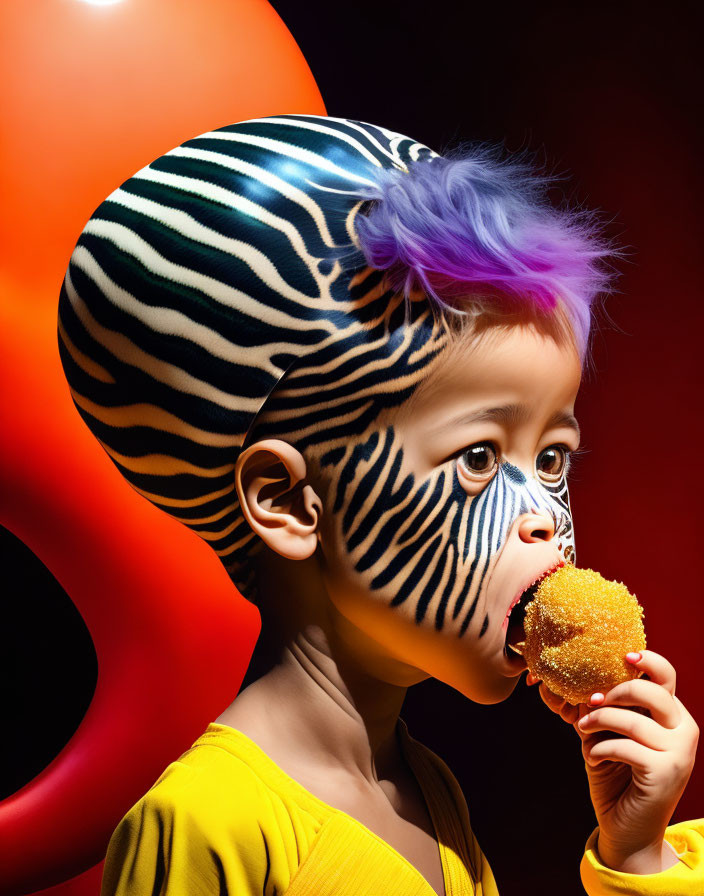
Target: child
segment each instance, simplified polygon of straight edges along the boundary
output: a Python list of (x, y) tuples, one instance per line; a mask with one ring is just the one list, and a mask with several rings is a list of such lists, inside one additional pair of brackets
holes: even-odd
[[(526, 665), (505, 643), (511, 607), (535, 580), (575, 554), (566, 477), (580, 435), (573, 412), (589, 330), (591, 302), (609, 281), (601, 263), (609, 253), (584, 215), (556, 211), (544, 200), (544, 184), (524, 167), (476, 150), (444, 158), (407, 137), (361, 122), (312, 116), (284, 115), (239, 123), (188, 141), (137, 173), (97, 208), (78, 241), (63, 285), (59, 310), (61, 358), (78, 410), (133, 488), (209, 540), (242, 594), (261, 609), (262, 633), (240, 694), (120, 821), (108, 847), (101, 896), (153, 894), (426, 894), (497, 893), (492, 872), (472, 833), (462, 792), (446, 764), (411, 736), (399, 714), (408, 687), (432, 675), (479, 703), (499, 702), (510, 695)], [(663, 658), (648, 650), (634, 660), (648, 677), (616, 687), (590, 712), (565, 705), (540, 685), (544, 700), (581, 734), (598, 827), (588, 843), (581, 870), (587, 893), (704, 893), (704, 821), (666, 828), (692, 769), (698, 728), (674, 694), (674, 668)]]

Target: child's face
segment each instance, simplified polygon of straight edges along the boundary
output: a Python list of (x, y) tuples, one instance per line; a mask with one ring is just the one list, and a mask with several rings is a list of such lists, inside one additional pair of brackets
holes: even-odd
[(525, 666), (521, 658), (505, 651), (507, 615), (514, 600), (543, 573), (574, 552), (565, 476), (565, 452), (578, 448), (578, 429), (572, 413), (581, 377), (581, 365), (573, 345), (544, 334), (526, 322), (504, 327), (491, 327), (471, 342), (463, 338), (452, 343), (413, 398), (383, 421), (371, 435), (352, 444), (327, 497), (319, 534), (325, 585), (337, 609), (396, 660), (397, 684), (409, 684), (432, 675), (478, 702), (497, 702), (508, 696)]

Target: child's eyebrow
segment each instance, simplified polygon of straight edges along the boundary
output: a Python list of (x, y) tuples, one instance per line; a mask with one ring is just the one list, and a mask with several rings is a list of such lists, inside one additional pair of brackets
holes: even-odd
[[(526, 421), (530, 413), (525, 405), (517, 404), (511, 404), (502, 406), (482, 408), (471, 412), (463, 412), (448, 420), (439, 427), (438, 432), (441, 432), (474, 422), (496, 422), (507, 426), (518, 425)], [(578, 422), (573, 414), (558, 410), (550, 419), (547, 424), (547, 429), (559, 426), (566, 426), (574, 430), (578, 438), (580, 437), (580, 428)]]
[(581, 436), (580, 428), (576, 417), (572, 414), (561, 411), (557, 411), (548, 422), (548, 429), (557, 426), (566, 426), (573, 429), (579, 439)]

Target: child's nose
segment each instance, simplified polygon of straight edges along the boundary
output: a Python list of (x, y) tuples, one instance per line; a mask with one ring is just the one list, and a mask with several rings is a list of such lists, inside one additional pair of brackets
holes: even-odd
[(554, 519), (549, 515), (538, 513), (524, 514), (519, 522), (518, 531), (520, 539), (526, 543), (541, 541), (549, 541), (554, 537), (555, 531)]

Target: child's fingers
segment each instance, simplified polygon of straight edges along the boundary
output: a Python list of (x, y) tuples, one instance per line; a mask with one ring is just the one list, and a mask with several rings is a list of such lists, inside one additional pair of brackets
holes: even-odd
[(539, 687), (539, 692), (543, 700), (549, 708), (556, 712), (558, 712), (561, 705), (565, 702), (564, 699), (557, 696), (541, 681)]
[(652, 750), (643, 745), (627, 739), (609, 739), (592, 741), (588, 739), (583, 742), (582, 750), (585, 761), (589, 766), (593, 767), (604, 761), (621, 762), (641, 771), (646, 771), (652, 767), (655, 757)]
[(629, 709), (610, 706), (596, 709), (583, 716), (578, 723), (578, 728), (585, 732), (610, 731), (625, 736), (652, 750), (663, 751), (667, 750), (669, 746), (665, 729), (652, 719)]
[(560, 711), (561, 718), (566, 722), (572, 725), (578, 720), (578, 708), (567, 702), (566, 701)]
[(541, 682), (539, 686), (539, 692), (543, 700), (550, 709), (561, 717), (565, 721), (572, 725), (577, 719), (578, 709), (570, 704), (562, 698), (556, 695), (548, 689), (544, 682)]
[(680, 721), (680, 711), (674, 699), (664, 687), (650, 680), (639, 678), (619, 684), (607, 692), (599, 707), (614, 705), (633, 707), (641, 707), (647, 709), (656, 723), (671, 729), (677, 727)]
[(642, 650), (640, 653), (640, 660), (628, 659), (638, 654), (628, 654), (626, 657), (627, 661), (631, 662), (639, 671), (647, 675), (650, 680), (664, 687), (673, 697), (675, 693), (676, 681), (676, 671), (670, 662), (660, 655), (650, 650)]

